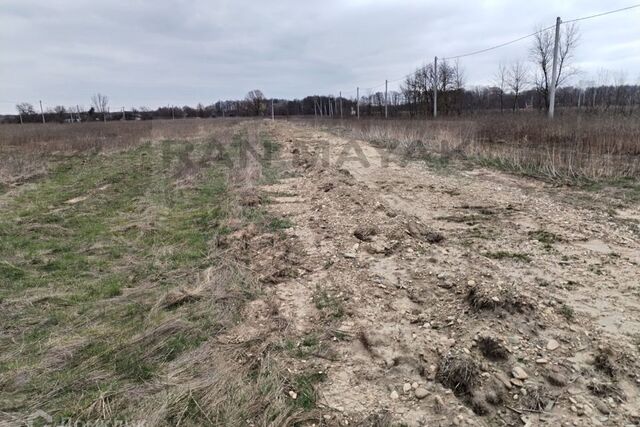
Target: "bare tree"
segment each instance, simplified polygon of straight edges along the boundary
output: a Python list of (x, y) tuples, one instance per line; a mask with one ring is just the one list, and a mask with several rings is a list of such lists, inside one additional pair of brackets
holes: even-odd
[(553, 52), (554, 48), (555, 33), (552, 29), (544, 30), (540, 30), (534, 37), (534, 42), (530, 49), (530, 55), (532, 62), (534, 62), (538, 71), (535, 83), (538, 90), (544, 98), (546, 109), (549, 105), (549, 91), (552, 85), (559, 86), (572, 76), (576, 74), (577, 70), (570, 65), (573, 58), (573, 52), (577, 46), (579, 41), (578, 27), (574, 24), (562, 26), (560, 33), (558, 70), (556, 81), (552, 83)]
[(517, 61), (512, 63), (508, 71), (508, 85), (511, 90), (514, 94), (513, 112), (518, 108), (518, 98), (519, 94), (522, 90), (526, 82), (528, 72), (522, 61)]
[(36, 110), (33, 106), (33, 105), (27, 102), (21, 102), (20, 104), (16, 105), (16, 109), (20, 115), (29, 117), (33, 114), (36, 114)]
[(506, 88), (508, 75), (508, 71), (507, 66), (503, 63), (499, 63), (498, 70), (495, 76), (495, 83), (499, 90), (500, 110), (503, 113), (504, 105), (504, 93)]
[(265, 98), (263, 94), (260, 90), (256, 89), (251, 91), (247, 93), (245, 99), (249, 105), (254, 114), (258, 116), (262, 113), (265, 100)]
[(108, 108), (109, 98), (106, 96), (99, 93), (97, 93), (91, 97), (91, 103), (95, 110), (96, 111), (102, 113), (106, 113)]
[(458, 114), (461, 114), (464, 104), (464, 90), (465, 76), (464, 71), (460, 65), (459, 61), (457, 58), (455, 64), (452, 68), (453, 76), (453, 80), (454, 100)]
[(106, 115), (108, 111), (109, 98), (105, 95), (98, 93), (91, 97), (91, 102), (93, 107), (97, 112), (102, 113), (104, 122), (106, 120)]

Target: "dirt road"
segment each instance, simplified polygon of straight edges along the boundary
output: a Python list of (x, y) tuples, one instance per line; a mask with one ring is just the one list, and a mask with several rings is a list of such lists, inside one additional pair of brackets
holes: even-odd
[(294, 226), (287, 230), (298, 260), (297, 271), (275, 285), (278, 310), (296, 336), (301, 357), (291, 362), (291, 371), (313, 368), (326, 374), (326, 380), (318, 385), (320, 405), (327, 425), (403, 423), (414, 425), (622, 425), (640, 423), (640, 367), (638, 363), (640, 323), (640, 247), (634, 207), (603, 209), (585, 194), (489, 170), (435, 169), (419, 161), (405, 162), (362, 141), (354, 141), (302, 125), (279, 122), (270, 128), (281, 147), (285, 177), (278, 184), (262, 187), (272, 198), (271, 211), (290, 218)]

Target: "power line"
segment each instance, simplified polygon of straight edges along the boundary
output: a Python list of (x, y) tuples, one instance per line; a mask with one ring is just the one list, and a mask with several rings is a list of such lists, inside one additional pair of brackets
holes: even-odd
[(607, 15), (624, 11), (640, 7), (640, 4), (636, 4), (631, 6), (610, 11), (597, 14), (579, 18), (574, 19), (565, 21), (563, 21), (563, 24), (581, 21), (599, 17)]
[(530, 34), (518, 38), (498, 45), (483, 49), (463, 54), (455, 56), (447, 57), (441, 59), (445, 60), (449, 60), (476, 55), (482, 53), (501, 48), (506, 46), (520, 41), (536, 35), (549, 30), (555, 27), (555, 25), (547, 27)]
[[(454, 56), (446, 57), (442, 58), (442, 60), (452, 60), (475, 55), (498, 49), (518, 42), (552, 29), (556, 26), (552, 25), (547, 27), (526, 35), (497, 45), (482, 49)], [(596, 14), (568, 20), (562, 22), (562, 24), (566, 24), (600, 17), (633, 9), (640, 7), (640, 3), (625, 7)], [(410, 73), (398, 78), (389, 80), (389, 83), (393, 83), (404, 79), (414, 74), (415, 73)], [(383, 84), (365, 89), (370, 90), (382, 86)]]

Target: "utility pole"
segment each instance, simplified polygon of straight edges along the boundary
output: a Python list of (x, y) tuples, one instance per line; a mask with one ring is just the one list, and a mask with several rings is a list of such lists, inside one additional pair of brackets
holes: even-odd
[(559, 46), (560, 32), (561, 18), (557, 17), (556, 23), (555, 34), (554, 50), (552, 75), (552, 79), (550, 91), (549, 102), (548, 115), (549, 119), (554, 119), (555, 101), (555, 97), (558, 75), (557, 77), (558, 56)]
[(20, 111), (18, 111), (19, 113), (20, 124), (22, 125), (23, 124), (23, 120), (22, 115)]
[(77, 111), (78, 122), (81, 122), (81, 118), (80, 113), (79, 105), (76, 105)]
[(39, 103), (41, 111), (42, 122), (43, 124), (46, 123), (44, 114), (42, 105), (42, 101), (40, 99)]
[(126, 121), (125, 107), (122, 107), (122, 120), (125, 121)]
[(387, 92), (388, 86), (388, 80), (385, 80), (385, 96), (384, 100), (385, 104), (385, 118), (388, 118), (388, 99), (387, 95), (388, 91)]
[(357, 118), (360, 119), (360, 102), (359, 91), (359, 87), (357, 87), (357, 101), (356, 99), (357, 107)]
[(275, 100), (271, 99), (271, 111), (272, 121), (275, 121), (274, 110), (274, 101)]
[(318, 118), (317, 117), (317, 99), (314, 98), (314, 119)]
[(436, 118), (437, 116), (437, 85), (438, 79), (437, 56), (435, 56), (434, 61), (434, 68), (433, 89), (433, 117)]
[(340, 112), (340, 117), (342, 120), (343, 116), (343, 108), (342, 99), (341, 90), (339, 93)]
[(581, 101), (582, 89), (579, 89), (578, 94), (578, 101), (577, 105), (579, 111), (581, 107)]

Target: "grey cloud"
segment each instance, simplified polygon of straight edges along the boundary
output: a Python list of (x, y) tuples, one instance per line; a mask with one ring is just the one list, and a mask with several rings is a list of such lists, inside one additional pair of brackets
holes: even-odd
[[(221, 98), (241, 98), (250, 89), (261, 88), (268, 97), (301, 97), (309, 94), (347, 92), (359, 85), (364, 88), (383, 84), (385, 78), (396, 79), (437, 56), (449, 56), (484, 48), (532, 32), (537, 26), (553, 24), (556, 14), (568, 19), (626, 6), (624, 1), (523, 1), (489, 0), (474, 2), (456, 0), (447, 2), (396, 0), (364, 0), (311, 2), (292, 0), (266, 2), (245, 0), (207, 1), (203, 0), (141, 1), (113, 0), (108, 2), (23, 0), (4, 0), (0, 11), (0, 111), (12, 113), (15, 102), (43, 100), (47, 105), (87, 103), (91, 94), (98, 91), (108, 94), (113, 104), (124, 106), (209, 103)], [(640, 75), (640, 42), (637, 27), (640, 9), (581, 23), (581, 42), (574, 61), (582, 70), (581, 78), (595, 78), (600, 68), (625, 69), (629, 80), (634, 82)], [(527, 60), (527, 41), (461, 60), (469, 85), (490, 83), (498, 61)]]

